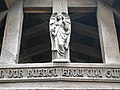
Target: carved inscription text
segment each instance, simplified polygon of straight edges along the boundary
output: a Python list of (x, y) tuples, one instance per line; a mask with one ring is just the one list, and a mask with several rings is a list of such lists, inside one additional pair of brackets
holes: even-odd
[(95, 68), (97, 69), (93, 68), (51, 68), (53, 67), (49, 68), (40, 68), (36, 67), (38, 68), (22, 68), (16, 69), (18, 68), (10, 69), (0, 69), (0, 82), (6, 82), (3, 80), (8, 80), (10, 83), (10, 79), (12, 81), (19, 80), (17, 79), (21, 80), (21, 79), (25, 81), (26, 80), (32, 79), (45, 80), (51, 80), (49, 79), (54, 80), (57, 78), (57, 80), (61, 80), (65, 78), (69, 79), (68, 78), (73, 80), (74, 82), (74, 78), (76, 81), (76, 79), (80, 81), (81, 79), (90, 80), (97, 79), (98, 81), (101, 80), (109, 80), (109, 78), (112, 82), (112, 80), (116, 80), (117, 79), (120, 83), (120, 69), (114, 69), (106, 68), (108, 69)]

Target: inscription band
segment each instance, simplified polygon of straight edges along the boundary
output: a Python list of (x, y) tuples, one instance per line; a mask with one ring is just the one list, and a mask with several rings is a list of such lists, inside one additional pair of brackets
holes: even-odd
[(112, 82), (120, 82), (120, 69), (118, 68), (107, 68), (103, 69), (105, 68), (93, 67), (89, 68), (85, 67), (75, 67), (77, 68), (69, 67), (56, 67), (58, 68), (52, 67), (36, 67), (22, 68), (18, 67), (20, 68), (15, 67), (17, 68), (9, 68), (11, 69), (5, 68), (0, 68), (0, 82), (14, 82), (19, 81), (17, 82), (26, 81), (53, 81), (60, 80), (64, 81), (62, 80), (75, 81), (95, 81)]

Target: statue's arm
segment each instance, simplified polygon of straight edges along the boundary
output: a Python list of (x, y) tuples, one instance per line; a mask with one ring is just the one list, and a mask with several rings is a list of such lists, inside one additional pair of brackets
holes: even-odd
[(71, 23), (70, 22), (66, 22), (65, 24), (67, 31), (66, 29), (66, 33), (67, 35), (71, 33)]
[(71, 32), (71, 24), (70, 20), (66, 22), (66, 28), (67, 30), (66, 35), (68, 36), (67, 41), (65, 47), (67, 50), (69, 47), (70, 38)]

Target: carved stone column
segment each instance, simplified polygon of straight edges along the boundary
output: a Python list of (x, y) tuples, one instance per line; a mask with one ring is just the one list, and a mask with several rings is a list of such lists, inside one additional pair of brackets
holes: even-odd
[(20, 47), (21, 37), (22, 30), (23, 16), (23, 1), (21, 0), (17, 0), (19, 1), (16, 1), (15, 5), (10, 8), (9, 9), (7, 17), (5, 29), (3, 41), (1, 53), (1, 58), (0, 63), (10, 64), (14, 64), (18, 62), (19, 54)]
[(98, 0), (97, 5), (98, 3), (97, 8), (97, 17), (98, 23), (99, 33), (101, 46), (102, 56), (103, 62), (108, 63), (116, 63), (116, 64), (120, 63), (120, 58), (119, 49), (117, 36), (116, 31), (114, 19), (113, 12), (105, 5), (104, 4), (104, 0)]
[(70, 18), (68, 14), (67, 0), (53, 0), (53, 13), (50, 19), (50, 32), (51, 42), (52, 58), (52, 62), (70, 62), (69, 44), (71, 32), (71, 23)]
[(67, 0), (53, 0), (53, 13), (57, 12), (58, 13), (66, 12), (68, 15), (68, 11)]

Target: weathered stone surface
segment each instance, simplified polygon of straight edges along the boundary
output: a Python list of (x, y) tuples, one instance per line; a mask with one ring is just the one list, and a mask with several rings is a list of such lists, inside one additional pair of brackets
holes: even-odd
[[(83, 64), (73, 63), (75, 64), (69, 63), (45, 63), (43, 64), (26, 64), (8, 65), (1, 65), (0, 68), (0, 88), (13, 88), (18, 89), (16, 88), (23, 89), (34, 89), (32, 88), (41, 89), (64, 89), (62, 88), (67, 89), (89, 89), (93, 88), (96, 89), (116, 89), (120, 88), (119, 84), (120, 82), (120, 65), (108, 64), (109, 65), (103, 64)], [(47, 87), (46, 85), (47, 83)], [(72, 83), (72, 87), (71, 85)]]
[[(26, 0), (24, 1), (24, 5), (25, 9), (27, 7), (52, 7), (53, 0), (43, 0), (45, 1), (41, 0)], [(96, 0), (68, 0), (68, 6), (71, 7), (90, 7), (88, 8), (93, 7), (97, 7)]]
[(101, 47), (102, 56), (103, 62), (108, 63), (120, 63), (120, 57), (119, 48), (117, 36), (116, 31), (114, 19), (113, 12), (106, 6), (105, 6), (103, 2), (105, 1), (101, 0), (98, 0), (97, 15), (98, 24), (99, 32)]
[(50, 23), (49, 26), (50, 30), (51, 44), (52, 56), (52, 60), (57, 61), (55, 60), (53, 59), (59, 59), (62, 63), (62, 59), (64, 61), (64, 58), (65, 59), (69, 59), (68, 60), (65, 60), (66, 61), (69, 61), (70, 63), (69, 58), (70, 60), (69, 46), (71, 31), (71, 23), (69, 15), (65, 12), (60, 13), (56, 11), (54, 14), (53, 13), (50, 19)]
[(17, 0), (5, 0), (7, 7), (9, 8), (13, 6)]
[(52, 62), (70, 62), (69, 58), (70, 60), (69, 46), (71, 31), (71, 23), (70, 18), (68, 14), (68, 11), (67, 0), (53, 0), (53, 11), (52, 9), (53, 14), (51, 15), (49, 27), (50, 31), (49, 29), (50, 33), (51, 41), (52, 59)]
[(20, 0), (18, 1), (17, 1), (15, 5), (9, 9), (7, 16), (7, 18), (5, 28), (3, 42), (2, 44), (1, 57), (0, 63), (8, 63), (8, 64), (12, 63), (16, 63), (18, 62), (19, 54), (20, 45), (21, 39), (22, 28), (23, 18), (23, 2), (24, 1)]

